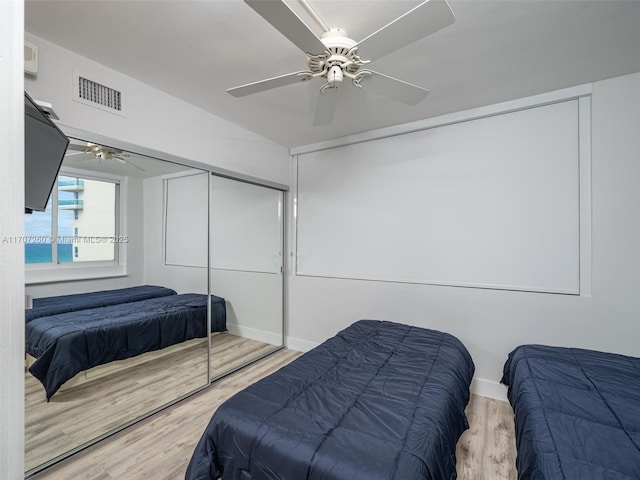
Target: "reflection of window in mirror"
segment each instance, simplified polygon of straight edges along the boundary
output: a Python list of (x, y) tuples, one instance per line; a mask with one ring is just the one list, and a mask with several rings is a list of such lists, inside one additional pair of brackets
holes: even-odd
[(68, 265), (78, 262), (106, 262), (111, 265), (118, 260), (118, 230), (120, 183), (117, 179), (60, 174), (57, 180), (45, 211), (25, 214), (25, 263), (34, 267), (41, 267), (49, 265)]

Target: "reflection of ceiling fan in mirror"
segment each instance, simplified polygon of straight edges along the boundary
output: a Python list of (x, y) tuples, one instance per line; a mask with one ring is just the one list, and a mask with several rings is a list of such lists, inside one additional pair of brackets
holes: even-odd
[(66, 155), (67, 157), (79, 155), (86, 155), (87, 159), (80, 159), (79, 161), (98, 159), (98, 162), (105, 160), (115, 160), (121, 163), (135, 168), (145, 173), (145, 169), (144, 169), (129, 159), (132, 155), (121, 150), (88, 142), (86, 145), (69, 144)]
[(317, 126), (331, 123), (337, 103), (337, 91), (341, 84), (350, 82), (355, 86), (410, 105), (416, 105), (430, 92), (426, 89), (366, 68), (371, 62), (438, 31), (454, 22), (455, 18), (446, 0), (427, 0), (358, 42), (350, 38), (342, 28), (329, 28), (305, 0), (297, 0), (307, 12), (322, 28), (324, 32), (320, 39), (283, 0), (243, 0), (254, 10), (306, 54), (308, 69), (275, 77), (232, 88), (227, 90), (233, 96), (240, 97), (288, 85), (318, 77), (326, 82), (320, 89), (313, 124)]

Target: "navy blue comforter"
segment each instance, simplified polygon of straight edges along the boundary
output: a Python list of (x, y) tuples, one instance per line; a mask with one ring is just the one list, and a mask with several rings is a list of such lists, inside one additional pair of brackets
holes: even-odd
[(38, 298), (33, 300), (33, 308), (25, 310), (25, 315), (26, 323), (36, 318), (69, 312), (139, 301), (147, 299), (171, 295), (176, 295), (176, 291), (165, 287), (148, 285), (77, 294)]
[(473, 362), (461, 342), (450, 334), (388, 322), (361, 320), (277, 372), (245, 389), (219, 407), (196, 448), (186, 472), (186, 480), (224, 479), (269, 480), (373, 480), (456, 479), (455, 447), (458, 438), (468, 426), (464, 411), (474, 370)]
[(502, 382), (509, 386), (508, 396), (515, 413), (516, 441), (518, 449), (517, 464), (518, 478), (530, 480), (635, 480), (640, 479), (640, 358), (572, 348), (525, 345), (513, 350), (505, 364)]
[[(71, 312), (34, 319), (26, 324), (26, 352), (37, 359), (28, 370), (42, 382), (49, 400), (62, 384), (84, 370), (116, 360), (126, 359), (147, 352), (157, 350), (195, 338), (206, 337), (206, 294), (183, 294), (152, 298), (141, 301)], [(226, 311), (224, 298), (212, 296), (212, 331), (226, 331)]]

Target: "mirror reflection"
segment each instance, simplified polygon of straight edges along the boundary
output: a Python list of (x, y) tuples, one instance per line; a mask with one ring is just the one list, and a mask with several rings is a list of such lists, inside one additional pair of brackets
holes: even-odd
[(45, 212), (25, 214), (25, 243), (26, 293), (33, 303), (25, 311), (25, 465), (27, 474), (35, 472), (173, 402), (224, 375), (283, 346), (283, 191), (213, 175), (206, 171), (81, 140), (72, 139)]
[[(33, 298), (33, 308), (26, 309), (25, 424), (25, 465), (27, 473), (208, 384), (208, 282), (206, 266), (191, 269), (188, 275), (170, 263), (174, 250), (207, 259), (208, 198), (174, 192), (173, 183), (204, 182), (206, 195), (208, 172), (80, 140), (72, 140), (46, 210), (25, 215), (26, 294)], [(225, 300), (214, 308), (212, 331), (225, 331)], [(182, 211), (189, 211), (192, 204), (202, 204), (190, 214), (190, 224), (176, 225)], [(172, 245), (165, 236), (167, 228), (180, 228), (181, 234)]]
[(279, 190), (219, 177), (212, 176), (210, 180), (210, 237), (211, 266), (210, 273), (212, 293), (225, 298), (227, 309), (227, 331), (213, 336), (211, 356), (211, 376), (217, 378), (273, 351), (283, 345), (283, 280), (282, 275), (283, 255), (283, 193)]
[[(188, 286), (210, 265), (211, 319), (212, 333), (210, 363), (211, 379), (215, 380), (283, 346), (282, 298), (283, 195), (281, 191), (214, 175), (198, 175), (173, 176), (164, 182), (167, 203), (164, 222), (164, 260), (151, 262), (160, 268), (148, 269), (149, 277), (158, 283), (168, 275)], [(207, 213), (208, 204), (209, 223), (198, 221)], [(207, 237), (210, 242), (207, 256)]]

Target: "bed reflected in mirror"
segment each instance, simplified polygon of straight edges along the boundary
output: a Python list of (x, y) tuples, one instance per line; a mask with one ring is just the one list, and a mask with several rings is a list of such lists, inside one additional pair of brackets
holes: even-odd
[[(208, 172), (80, 140), (72, 140), (46, 211), (25, 215), (26, 294), (33, 298), (33, 308), (25, 310), (25, 472), (32, 472), (208, 384), (208, 318), (211, 314), (211, 332), (226, 331), (225, 301), (217, 299), (209, 313), (207, 268), (208, 248)], [(177, 212), (189, 211), (189, 224), (171, 225), (183, 232), (178, 244), (169, 246), (206, 263), (174, 266), (168, 264), (166, 231), (168, 219), (175, 221)], [(201, 183), (205, 197), (199, 198), (197, 190), (177, 195), (174, 186), (181, 182)]]

